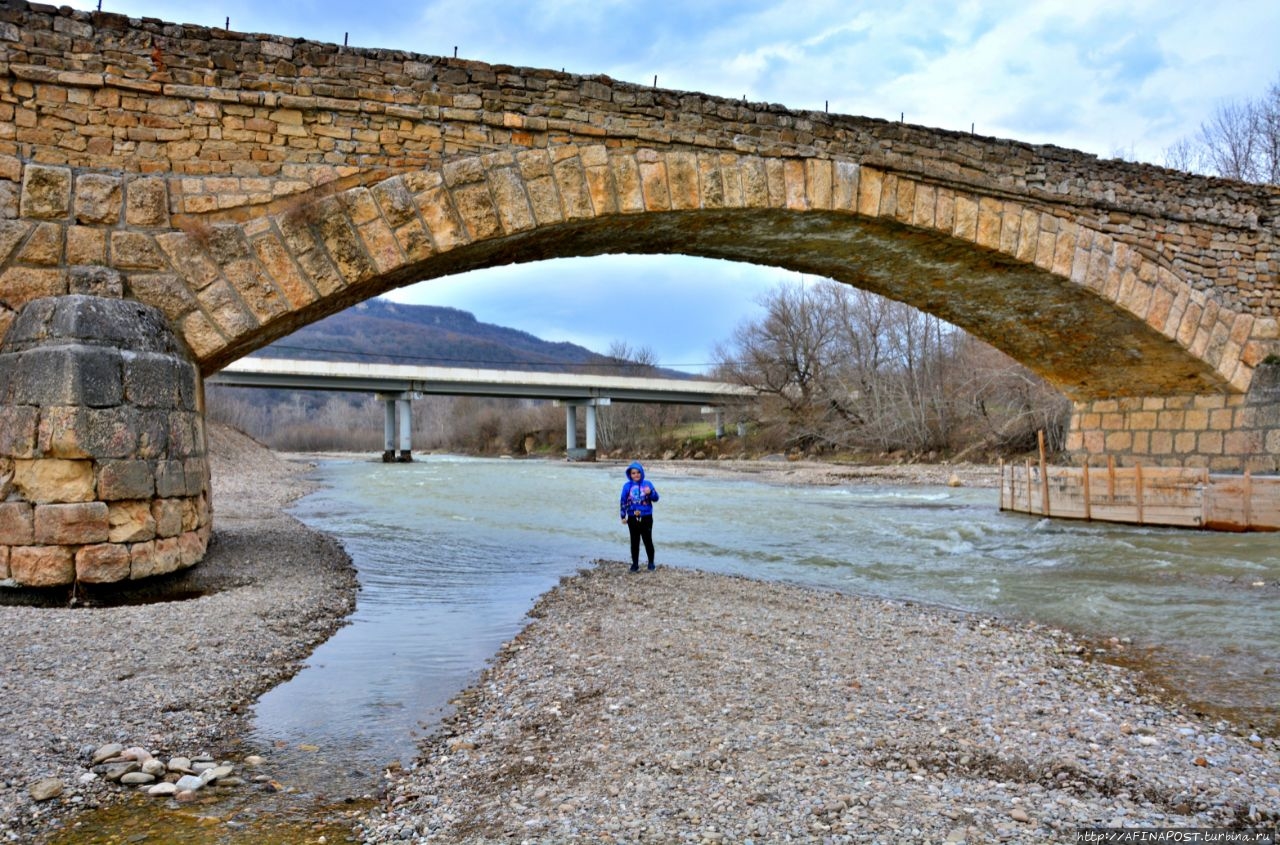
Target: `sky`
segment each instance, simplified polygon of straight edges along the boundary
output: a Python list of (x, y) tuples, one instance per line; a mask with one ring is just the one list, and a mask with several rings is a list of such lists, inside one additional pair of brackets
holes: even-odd
[[(331, 42), (460, 57), (488, 62), (563, 70), (674, 89), (885, 119), (1076, 149), (1098, 155), (1163, 164), (1165, 148), (1190, 135), (1223, 103), (1260, 98), (1280, 76), (1280, 3), (1275, 0), (971, 0), (523, 0), (291, 0), (269, 3), (258, 0), (101, 0), (103, 11), (211, 26)], [(615, 342), (651, 350), (663, 366), (699, 372), (712, 362), (715, 344), (729, 339), (735, 327), (762, 315), (761, 300), (783, 282), (812, 281), (778, 269), (676, 256), (615, 256), (511, 266), (430, 281), (390, 294), (395, 301), (461, 307), (482, 321), (524, 330), (547, 340), (574, 342), (603, 353)], [(96, 9), (98, 0), (72, 0), (72, 8)]]

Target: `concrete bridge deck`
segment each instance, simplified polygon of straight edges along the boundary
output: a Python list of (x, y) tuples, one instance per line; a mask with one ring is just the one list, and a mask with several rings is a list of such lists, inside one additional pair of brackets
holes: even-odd
[[(412, 461), (411, 401), (421, 395), (461, 395), (552, 400), (566, 408), (566, 451), (572, 459), (594, 460), (597, 452), (597, 406), (620, 402), (704, 405), (716, 414), (716, 437), (723, 436), (722, 407), (750, 400), (756, 392), (738, 385), (700, 380), (481, 369), (260, 358), (242, 358), (206, 379), (206, 384), (236, 387), (374, 392), (385, 405), (383, 461)], [(585, 408), (585, 449), (576, 447), (578, 407)]]

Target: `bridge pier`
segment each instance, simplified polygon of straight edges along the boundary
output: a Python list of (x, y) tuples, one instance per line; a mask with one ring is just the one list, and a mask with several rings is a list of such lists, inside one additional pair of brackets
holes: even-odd
[(400, 393), (377, 393), (377, 398), (384, 402), (384, 451), (382, 457), (383, 462), (412, 462), (411, 441), (411, 400), (416, 397), (410, 392)]
[(202, 383), (197, 368), (159, 310), (135, 301), (82, 295), (33, 299), (18, 313), (0, 345), (0, 578), (14, 586), (47, 587), (140, 579), (192, 566), (204, 558), (212, 529)]
[[(569, 461), (595, 461), (597, 454), (597, 407), (610, 404), (609, 397), (575, 400), (555, 400), (555, 404), (564, 405), (566, 414), (566, 454)], [(585, 449), (577, 448), (577, 415), (576, 411), (578, 407), (585, 407)]]
[(1075, 464), (1084, 464), (1091, 456), (1112, 455), (1120, 465), (1201, 467), (1220, 472), (1280, 473), (1280, 363), (1260, 363), (1247, 394), (1196, 394), (1148, 397), (1127, 397), (1077, 402), (1073, 408), (1066, 448)]

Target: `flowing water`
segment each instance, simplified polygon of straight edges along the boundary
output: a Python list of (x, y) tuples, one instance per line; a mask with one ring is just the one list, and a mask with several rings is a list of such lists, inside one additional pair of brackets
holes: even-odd
[[(1047, 520), (999, 512), (994, 489), (929, 487), (785, 487), (737, 479), (665, 477), (650, 475), (660, 493), (654, 530), (659, 566), (681, 566), (929, 603), (1047, 624), (1098, 638), (1129, 638), (1140, 665), (1197, 706), (1229, 712), (1271, 734), (1280, 720), (1280, 537), (1263, 534), (1228, 534)], [(523, 626), (526, 613), (540, 594), (595, 559), (626, 560), (627, 531), (618, 521), (615, 502), (623, 480), (622, 466), (428, 456), (410, 464), (384, 464), (363, 460), (325, 460), (316, 471), (324, 488), (298, 502), (293, 513), (307, 524), (339, 537), (358, 568), (361, 590), (351, 622), (318, 648), (298, 675), (259, 699), (251, 744), (268, 751), (274, 771), (298, 792), (328, 805), (372, 791), (389, 762), (413, 760), (417, 742), (448, 710), (448, 700), (476, 678), (488, 658)]]
[[(931, 603), (1045, 623), (1098, 637), (1130, 638), (1143, 659), (1196, 702), (1219, 705), (1254, 721), (1274, 724), (1280, 689), (1280, 545), (1275, 534), (1227, 534), (1046, 520), (998, 512), (994, 489), (926, 487), (785, 487), (735, 479), (663, 478), (659, 472), (655, 537), (660, 565), (690, 567)], [(415, 737), (445, 711), (448, 699), (475, 677), (487, 658), (520, 629), (535, 597), (595, 558), (626, 559), (628, 535), (616, 516), (616, 497), (623, 481), (621, 466), (429, 456), (410, 465), (328, 460), (317, 470), (325, 489), (304, 499), (294, 511), (304, 522), (341, 538), (359, 570), (362, 589), (352, 623), (319, 648), (303, 673), (262, 698), (255, 713), (260, 737), (284, 745), (336, 748), (366, 771), (415, 756)]]

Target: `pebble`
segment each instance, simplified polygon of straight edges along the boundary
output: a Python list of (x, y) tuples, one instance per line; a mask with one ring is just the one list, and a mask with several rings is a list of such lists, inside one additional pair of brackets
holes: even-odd
[(48, 801), (63, 794), (65, 786), (59, 778), (44, 778), (28, 786), (28, 791), (32, 800), (38, 802)]
[[(350, 560), (337, 542), (296, 522), (282, 508), (312, 486), (307, 463), (287, 461), (220, 425), (207, 426), (216, 517), (213, 541), (205, 560), (170, 583), (201, 598), (113, 607), (37, 607), (0, 603), (0, 699), (8, 705), (1, 722), (7, 739), (0, 749), (0, 843), (42, 841), (56, 821), (160, 786), (123, 787), (92, 770), (135, 747), (168, 761), (188, 750), (221, 752), (245, 731), (245, 718), (256, 695), (295, 674), (311, 651), (343, 623), (354, 606), (357, 584)], [(36, 800), (29, 785), (51, 776), (65, 785), (62, 795)], [(198, 644), (178, 632), (202, 632)]]
[[(676, 568), (638, 583), (622, 563), (600, 562), (564, 581), (537, 602), (526, 629), (502, 648), (476, 684), (456, 699), (458, 709), (425, 744), (419, 764), (389, 774), (386, 805), (362, 821), (362, 843), (482, 843), (504, 838), (532, 842), (947, 842), (1058, 841), (1064, 832), (1115, 820), (1125, 826), (1224, 827), (1241, 818), (1280, 821), (1280, 751), (1274, 738), (1255, 737), (1143, 695), (1136, 674), (1080, 658), (1086, 649), (1066, 633), (930, 607)], [(1214, 761), (1209, 769), (1195, 765), (1197, 753)]]

